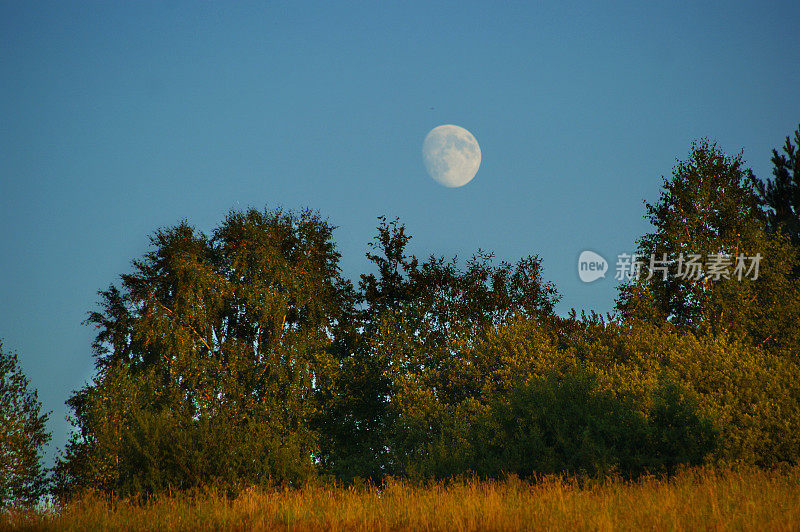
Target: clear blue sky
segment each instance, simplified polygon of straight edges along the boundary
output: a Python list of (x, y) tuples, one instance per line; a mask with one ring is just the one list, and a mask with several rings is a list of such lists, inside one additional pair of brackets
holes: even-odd
[[(532, 253), (543, 257), (546, 275), (564, 295), (559, 313), (573, 308), (610, 311), (615, 293), (613, 276), (587, 286), (578, 280), (575, 261), (582, 250), (591, 249), (609, 257), (632, 249), (636, 238), (647, 231), (642, 201), (657, 199), (661, 175), (669, 175), (676, 158), (686, 157), (692, 139), (708, 135), (730, 154), (741, 151), (759, 177), (770, 175), (769, 153), (800, 123), (800, 3), (713, 2), (658, 7), (645, 3), (436, 3), (52, 2), (1, 0), (0, 5), (0, 337), (16, 352), (51, 416), (55, 447), (62, 447), (67, 433), (65, 399), (92, 375), (91, 330), (80, 324), (96, 300), (96, 291), (117, 280), (147, 248), (147, 234), (185, 218), (201, 230), (211, 230), (231, 208), (275, 206), (316, 208), (334, 223), (345, 274), (353, 279), (368, 266), (363, 256), (379, 215), (399, 216), (413, 236), (414, 253), (468, 256), (478, 248), (493, 250), (499, 259), (514, 260)], [(464, 188), (446, 189), (426, 176), (420, 148), (428, 130), (449, 122), (469, 129), (479, 141), (484, 159), (476, 178)]]

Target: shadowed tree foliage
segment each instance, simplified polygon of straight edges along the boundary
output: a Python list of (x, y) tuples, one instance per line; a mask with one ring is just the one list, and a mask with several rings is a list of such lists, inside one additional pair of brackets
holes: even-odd
[(33, 506), (45, 492), (47, 487), (46, 471), (42, 464), (42, 452), (50, 437), (45, 426), (49, 414), (41, 414), (41, 407), (36, 390), (30, 389), (29, 381), (20, 368), (17, 353), (4, 350), (0, 340), (0, 511), (10, 507)]
[(648, 398), (653, 403), (646, 415), (638, 409), (637, 403), (598, 386), (596, 377), (584, 371), (548, 375), (534, 379), (514, 389), (508, 402), (494, 402), (487, 418), (477, 424), (471, 441), (476, 443), (477, 471), (493, 478), (509, 472), (525, 477), (533, 474), (569, 474), (593, 477), (619, 473), (628, 478), (644, 473), (674, 472), (679, 464), (701, 464), (716, 444), (716, 434), (711, 423), (698, 416), (695, 401), (673, 383), (664, 384)]
[(438, 437), (453, 410), (465, 400), (480, 395), (483, 375), (467, 375), (464, 370), (473, 364), (467, 356), (473, 342), (494, 328), (523, 317), (550, 319), (558, 297), (552, 284), (542, 281), (540, 258), (530, 256), (514, 265), (503, 263), (493, 266), (491, 254), (479, 251), (461, 271), (456, 261), (433, 256), (422, 262), (405, 250), (410, 238), (401, 224), (381, 218), (378, 233), (367, 256), (377, 269), (377, 274), (362, 274), (359, 295), (360, 306), (355, 327), (337, 348), (341, 371), (324, 424), (327, 445), (323, 446), (322, 462), (327, 470), (346, 480), (358, 477), (377, 481), (387, 474), (405, 474), (412, 471), (429, 443)]
[[(765, 181), (759, 180), (756, 184), (759, 195), (763, 202), (766, 209), (767, 221), (767, 227), (772, 232), (782, 232), (789, 236), (792, 243), (795, 247), (800, 247), (800, 151), (800, 125), (794, 134), (794, 144), (791, 138), (787, 135), (783, 149), (783, 153), (779, 153), (775, 148), (772, 153), (773, 179)], [(800, 276), (800, 258), (795, 264), (794, 277)]]
[(94, 346), (98, 372), (94, 380), (68, 400), (77, 429), (57, 467), (58, 492), (90, 487), (116, 494), (148, 493), (207, 484), (296, 482), (312, 476), (318, 437), (309, 424), (318, 411), (317, 388), (331, 372), (333, 363), (329, 350), (334, 329), (352, 299), (352, 287), (340, 277), (337, 252), (331, 239), (332, 227), (314, 212), (252, 211), (231, 213), (209, 238), (185, 223), (157, 231), (151, 238), (152, 250), (133, 264), (133, 273), (122, 275), (120, 285), (101, 292), (100, 307), (86, 321), (99, 329)]
[(381, 216), (377, 237), (368, 244), (371, 250), (366, 257), (378, 268), (378, 274), (363, 274), (357, 296), (358, 307), (340, 330), (332, 351), (338, 362), (338, 372), (332, 380), (332, 388), (323, 392), (327, 406), (324, 413), (317, 418), (322, 440), (320, 458), (323, 470), (347, 481), (358, 478), (378, 482), (386, 475), (391, 473), (391, 432), (397, 420), (396, 413), (390, 411), (390, 403), (394, 390), (390, 372), (392, 359), (376, 356), (374, 340), (382, 315), (399, 313), (414, 298), (407, 275), (418, 268), (417, 259), (405, 255), (405, 249), (410, 237), (396, 220), (387, 223), (385, 218)]

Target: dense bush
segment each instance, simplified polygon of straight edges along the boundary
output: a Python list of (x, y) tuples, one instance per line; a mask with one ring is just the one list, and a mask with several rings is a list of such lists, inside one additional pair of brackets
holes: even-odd
[(618, 473), (630, 477), (646, 472), (656, 473), (674, 470), (678, 464), (700, 464), (716, 443), (716, 435), (710, 423), (698, 417), (695, 404), (670, 383), (659, 389), (651, 399), (653, 406), (648, 416), (638, 410), (635, 403), (597, 386), (596, 378), (585, 371), (572, 374), (552, 375), (515, 388), (508, 403), (498, 402), (494, 405), (487, 420), (477, 426), (476, 469), (483, 474), (497, 476), (503, 473), (514, 473), (519, 475), (563, 473), (596, 476)]
[[(602, 370), (598, 359), (574, 346), (558, 346), (557, 333), (573, 324), (561, 323), (557, 330), (536, 320), (525, 319), (487, 332), (465, 358), (469, 361), (462, 370), (466, 375), (451, 375), (455, 382), (480, 382), (481, 386), (473, 395), (457, 402), (429, 401), (429, 411), (421, 417), (419, 410), (411, 410), (401, 416), (416, 421), (402, 428), (417, 435), (416, 446), (407, 450), (404, 472), (414, 477), (438, 477), (474, 473), (492, 478), (512, 473), (522, 476), (563, 472), (593, 476), (616, 473), (630, 477), (645, 473), (672, 472), (679, 464), (696, 464), (713, 455), (719, 441), (719, 427), (702, 411), (698, 395), (683, 382), (671, 377), (658, 363), (642, 371), (632, 365), (616, 368), (613, 375)], [(599, 340), (604, 346), (614, 337), (609, 327), (599, 327), (607, 337)], [(602, 353), (603, 349), (595, 344), (596, 352)]]
[(713, 462), (724, 464), (742, 463), (772, 466), (782, 462), (797, 463), (800, 459), (800, 386), (796, 380), (800, 370), (796, 358), (771, 352), (744, 340), (738, 340), (725, 335), (695, 334), (677, 329), (669, 324), (659, 326), (633, 321), (622, 324), (614, 322), (600, 326), (595, 324), (571, 325), (569, 331), (572, 347), (590, 370), (597, 374), (603, 386), (620, 394), (649, 397), (665, 378), (672, 381), (696, 397), (698, 413), (711, 422), (720, 434), (719, 445), (710, 457)]

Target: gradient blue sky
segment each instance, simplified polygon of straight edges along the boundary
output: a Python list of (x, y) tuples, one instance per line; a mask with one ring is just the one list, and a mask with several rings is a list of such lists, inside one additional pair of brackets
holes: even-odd
[[(592, 249), (610, 258), (632, 249), (636, 238), (648, 230), (641, 201), (657, 199), (661, 175), (669, 175), (676, 158), (686, 157), (692, 139), (708, 135), (730, 154), (741, 151), (759, 177), (770, 175), (769, 153), (800, 123), (800, 3), (708, 2), (704, 5), (682, 4), (553, 2), (548, 4), (413, 3), (43, 2), (1, 0), (0, 5), (0, 333), (6, 348), (15, 350), (51, 417), (55, 448), (62, 447), (67, 435), (65, 399), (92, 375), (91, 330), (81, 324), (97, 295), (147, 249), (149, 232), (185, 218), (201, 230), (211, 230), (231, 208), (275, 206), (316, 208), (340, 228), (335, 232), (345, 274), (353, 279), (368, 266), (364, 254), (379, 215), (399, 216), (413, 236), (414, 253), (467, 257), (478, 248), (493, 250), (498, 258), (512, 261), (532, 253), (543, 257), (546, 276), (562, 291), (561, 314), (572, 308), (610, 311), (615, 293), (613, 276), (587, 286), (578, 280), (575, 261), (582, 250)], [(425, 174), (420, 147), (429, 129), (449, 122), (469, 129), (480, 143), (484, 161), (475, 179), (462, 189), (441, 188)]]

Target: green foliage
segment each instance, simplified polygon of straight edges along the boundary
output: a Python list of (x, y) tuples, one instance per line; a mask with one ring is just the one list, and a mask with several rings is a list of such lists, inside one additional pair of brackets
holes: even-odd
[(792, 242), (797, 210), (796, 150), (787, 137), (786, 157), (773, 153), (775, 180), (764, 184), (743, 167), (741, 157), (726, 157), (716, 146), (704, 141), (693, 145), (689, 159), (679, 163), (656, 205), (647, 204), (648, 216), (655, 230), (639, 240), (639, 254), (675, 257), (680, 253), (762, 255), (758, 279), (714, 279), (706, 274), (697, 279), (676, 277), (674, 267), (666, 279), (657, 274), (647, 280), (648, 264), (644, 265), (644, 277), (621, 287), (618, 307), (625, 324), (571, 326), (572, 337), (565, 341), (576, 347), (614, 384), (639, 392), (652, 388), (656, 374), (666, 373), (697, 395), (699, 412), (712, 421), (722, 437), (712, 460), (723, 463), (747, 463), (769, 466), (800, 461), (800, 388), (796, 382), (800, 360), (800, 281), (793, 269), (798, 265), (798, 249)]
[(50, 439), (45, 426), (49, 414), (42, 414), (36, 390), (30, 389), (29, 381), (20, 368), (17, 353), (4, 350), (0, 340), (0, 511), (10, 507), (33, 506), (45, 492), (47, 480), (45, 470), (42, 465), (42, 450)]
[(595, 318), (581, 320), (565, 319), (553, 331), (532, 320), (522, 320), (494, 330), (476, 345), (468, 359), (485, 364), (470, 364), (469, 378), (484, 383), (480, 393), (460, 403), (439, 409), (438, 433), (418, 448), (409, 472), (416, 477), (445, 477), (470, 471), (493, 477), (502, 471), (523, 474), (564, 471), (597, 475), (614, 471), (631, 477), (644, 472), (674, 471), (678, 465), (710, 462), (722, 465), (747, 464), (769, 467), (800, 462), (800, 387), (796, 378), (800, 370), (795, 360), (726, 335), (694, 334), (667, 324), (659, 326), (637, 321), (603, 323)]
[[(409, 474), (416, 477), (445, 477), (472, 472), (493, 478), (510, 472), (521, 476), (564, 472), (592, 476), (614, 473), (633, 476), (646, 472), (671, 472), (680, 464), (701, 464), (717, 444), (717, 431), (707, 417), (702, 415), (694, 393), (683, 384), (665, 377), (664, 371), (656, 366), (649, 368), (647, 386), (634, 381), (643, 372), (633, 367), (620, 369), (613, 377), (602, 371), (603, 353), (616, 338), (604, 325), (592, 325), (591, 348), (574, 332), (575, 345), (563, 347), (558, 337), (571, 323), (566, 320), (555, 328), (530, 319), (520, 319), (508, 325), (494, 329), (474, 345), (467, 358), (471, 362), (466, 376), (453, 375), (453, 379), (474, 380), (483, 384), (474, 395), (456, 404), (443, 405), (434, 438), (422, 442), (408, 468)], [(590, 327), (586, 322), (575, 322), (573, 328)]]
[(639, 253), (762, 254), (758, 280), (644, 277), (620, 288), (620, 319), (553, 314), (558, 295), (553, 285), (543, 279), (541, 258), (494, 264), (492, 255), (480, 250), (464, 264), (433, 255), (422, 261), (406, 251), (411, 238), (401, 223), (382, 219), (367, 257), (376, 271), (362, 275), (357, 288), (341, 277), (330, 225), (311, 212), (256, 211), (234, 212), (208, 237), (184, 223), (154, 233), (150, 250), (117, 285), (100, 292), (99, 308), (86, 321), (99, 330), (93, 346), (98, 369), (94, 380), (69, 399), (75, 431), (56, 467), (54, 491), (64, 499), (87, 487), (112, 495), (143, 495), (215, 485), (226, 490), (244, 485), (303, 484), (321, 473), (343, 483), (382, 482), (390, 476), (426, 479), (476, 474), (485, 477), (562, 473), (589, 476), (671, 473), (687, 463), (775, 465), (800, 462), (800, 358), (800, 281), (790, 274), (798, 251), (762, 212), (756, 182), (739, 157), (726, 157), (716, 146), (703, 142), (694, 145), (688, 160), (678, 164), (657, 205), (646, 206), (655, 230), (639, 241)]
[(205, 484), (297, 482), (312, 475), (317, 438), (309, 423), (321, 408), (316, 395), (332, 372), (331, 334), (352, 299), (352, 287), (339, 276), (338, 255), (331, 240), (332, 227), (312, 212), (252, 211), (231, 213), (209, 238), (185, 224), (157, 231), (151, 239), (153, 250), (133, 264), (134, 272), (122, 276), (121, 286), (101, 292), (100, 310), (90, 314), (88, 322), (100, 329), (94, 345), (99, 373), (93, 382), (69, 399), (77, 429), (57, 467), (58, 493), (89, 487), (116, 494), (150, 493)]
[[(587, 368), (598, 375), (603, 387), (629, 397), (652, 397), (662, 382), (673, 382), (692, 397), (696, 398), (698, 415), (711, 422), (720, 435), (719, 445), (709, 458), (714, 462), (726, 464), (741, 463), (774, 466), (782, 462), (791, 464), (800, 462), (800, 392), (796, 378), (800, 370), (795, 359), (754, 346), (749, 342), (726, 335), (696, 334), (680, 330), (668, 324), (658, 326), (642, 322), (630, 321), (625, 323), (611, 322), (599, 328), (591, 324), (584, 327), (574, 326), (571, 332), (577, 356), (584, 361)], [(649, 400), (639, 400), (643, 412), (652, 408)]]
[[(693, 144), (689, 158), (678, 163), (670, 180), (665, 179), (661, 197), (655, 205), (646, 204), (648, 217), (655, 230), (639, 239), (637, 253), (645, 258), (640, 278), (621, 286), (617, 307), (623, 318), (641, 320), (656, 324), (668, 322), (696, 333), (727, 334), (748, 339), (773, 351), (796, 352), (800, 345), (800, 283), (790, 275), (797, 258), (797, 251), (783, 235), (768, 232), (766, 219), (760, 208), (761, 201), (756, 191), (756, 181), (750, 170), (744, 168), (741, 156), (728, 157), (715, 145), (703, 141)], [(761, 256), (758, 279), (745, 276), (741, 280), (733, 275), (716, 279), (706, 269), (699, 275), (677, 276), (679, 255), (698, 254), (705, 263), (715, 254), (727, 255), (734, 264), (739, 254), (748, 257)], [(668, 275), (650, 269), (649, 260), (651, 256), (673, 260)]]

